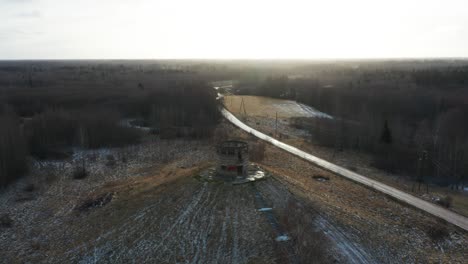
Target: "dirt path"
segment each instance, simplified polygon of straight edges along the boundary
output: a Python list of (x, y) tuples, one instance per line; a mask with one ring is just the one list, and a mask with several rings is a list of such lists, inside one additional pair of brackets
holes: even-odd
[(273, 145), (310, 162), (315, 165), (351, 180), (388, 195), (400, 201), (415, 207), (468, 231), (468, 218), (428, 202), (409, 194), (387, 185), (358, 174), (349, 170), (319, 158), (275, 139), (248, 126), (235, 117), (234, 115), (224, 108), (221, 111), (224, 117), (236, 126), (260, 139), (261, 139)]

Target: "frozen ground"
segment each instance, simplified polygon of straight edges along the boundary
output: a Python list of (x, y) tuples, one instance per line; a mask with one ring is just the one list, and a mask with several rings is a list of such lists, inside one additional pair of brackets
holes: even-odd
[[(466, 235), (454, 232), (436, 244), (430, 242), (421, 228), (416, 228), (408, 208), (402, 213), (401, 205), (387, 202), (384, 198), (360, 186), (352, 185), (330, 175), (330, 182), (318, 182), (312, 178), (309, 164), (302, 165), (291, 154), (268, 151), (266, 165), (295, 169), (289, 174), (276, 172), (273, 178), (254, 183), (266, 202), (258, 204), (250, 184), (234, 186), (218, 182), (204, 182), (192, 177), (210, 166), (215, 159), (212, 141), (154, 140), (138, 146), (120, 149), (104, 149), (97, 151), (77, 151), (71, 160), (35, 163), (33, 174), (0, 193), (0, 211), (9, 215), (13, 221), (12, 227), (0, 228), (0, 263), (259, 263), (288, 263), (291, 259), (289, 253), (285, 254), (281, 243), (289, 243), (298, 256), (317, 248), (330, 259), (339, 263), (391, 263), (403, 257), (410, 262), (418, 262), (412, 254), (417, 250), (418, 256), (441, 251), (450, 253), (446, 260), (466, 245)], [(275, 217), (280, 225), (288, 224), (288, 200), (300, 205), (301, 210), (315, 215), (302, 223), (301, 239), (293, 232), (297, 225), (281, 228), (290, 240), (277, 242), (278, 236), (265, 214)], [(73, 167), (84, 159), (91, 173), (83, 181), (70, 178)], [(312, 179), (306, 189), (312, 198), (299, 197), (294, 190), (302, 188), (303, 184), (291, 185), (275, 178), (287, 179), (298, 183), (304, 179)], [(304, 237), (317, 244), (307, 244), (306, 252), (295, 249)], [(31, 192), (23, 190), (28, 183), (35, 183), (36, 189)], [(382, 202), (376, 206), (369, 206), (368, 200)], [(87, 206), (101, 197), (110, 198)], [(43, 182), (52, 174), (49, 184)], [(393, 239), (402, 239), (399, 245)], [(424, 218), (421, 213), (416, 219)], [(343, 187), (348, 192), (340, 192)]]
[[(35, 259), (35, 255), (42, 254), (43, 249), (38, 250), (37, 247), (44, 247), (48, 242), (44, 241), (44, 237), (51, 231), (65, 227), (69, 227), (74, 221), (72, 216), (77, 208), (92, 194), (99, 190), (104, 185), (133, 178), (138, 178), (155, 172), (160, 167), (170, 162), (177, 168), (188, 167), (213, 159), (211, 146), (209, 142), (199, 141), (173, 140), (149, 140), (144, 144), (123, 148), (91, 150), (76, 150), (71, 159), (59, 161), (34, 161), (30, 174), (0, 192), (0, 216), (5, 215), (12, 219), (12, 227), (0, 227), (0, 249), (2, 257), (7, 256), (9, 258), (0, 258), (0, 263), (14, 263), (14, 260)], [(73, 179), (72, 174), (75, 167), (82, 164), (84, 159), (89, 176), (82, 180)]]
[[(0, 242), (3, 257), (0, 263), (25, 262), (66, 263), (288, 263), (291, 257), (281, 253), (282, 243), (294, 243), (290, 241), (276, 241), (277, 235), (270, 225), (255, 198), (255, 193), (249, 184), (235, 185), (220, 183), (209, 183), (197, 180), (192, 175), (196, 171), (195, 167), (184, 169), (179, 178), (166, 182), (160, 179), (174, 177), (175, 169), (172, 164), (170, 170), (163, 169), (159, 175), (140, 178), (136, 180), (124, 181), (98, 188), (94, 193), (111, 193), (113, 198), (109, 203), (84, 210), (62, 204), (53, 204), (38, 200), (34, 202), (41, 209), (25, 206), (27, 202), (20, 204), (23, 210), (36, 212), (30, 220), (18, 221), (17, 214), (13, 214), (15, 221), (13, 228), (1, 230)], [(269, 213), (278, 216), (284, 205), (282, 201), (290, 196), (289, 192), (276, 181), (265, 180), (255, 183), (272, 207)], [(348, 255), (349, 248), (342, 249), (339, 243), (335, 249), (327, 248), (336, 260), (342, 262), (352, 262)], [(331, 242), (336, 235), (327, 222), (316, 222), (311, 218), (310, 229), (326, 230)], [(359, 246), (341, 238), (339, 242), (352, 245), (352, 251), (361, 252)], [(71, 200), (79, 204), (83, 200)]]
[(291, 100), (276, 99), (272, 98), (257, 96), (245, 96), (229, 95), (224, 97), (224, 103), (228, 110), (235, 114), (243, 114), (244, 110), (241, 106), (243, 100), (245, 107), (245, 111), (249, 117), (261, 117), (276, 118), (276, 113), (279, 118), (303, 117), (322, 118), (333, 119), (331, 115), (321, 112), (314, 108)]
[[(266, 206), (258, 204), (251, 184), (235, 185), (218, 182), (204, 182), (192, 177), (213, 164), (213, 151), (211, 142), (174, 140), (170, 141), (160, 141), (154, 140), (141, 145), (121, 149), (77, 150), (70, 160), (62, 161), (35, 162), (30, 176), (23, 179), (0, 193), (1, 212), (9, 215), (13, 222), (11, 227), (0, 227), (0, 249), (2, 257), (0, 263), (28, 262), (33, 263), (287, 263), (291, 261), (291, 249), (287, 254), (281, 249), (294, 247), (297, 239), (286, 232), (280, 234), (292, 239), (277, 242), (278, 234), (271, 225), (265, 213), (280, 220), (286, 200), (292, 195), (280, 182), (269, 179), (254, 183), (265, 198)], [(319, 223), (315, 217), (306, 224), (311, 231), (305, 233), (311, 236), (324, 235), (331, 247), (323, 249), (325, 255), (340, 262), (352, 262), (353, 256), (348, 252), (366, 252), (356, 241), (341, 237), (336, 241), (337, 233), (330, 226), (329, 218), (325, 216)], [(71, 174), (75, 165), (84, 161), (91, 175), (81, 180), (72, 179)], [(34, 183), (34, 190), (26, 192), (24, 187)], [(341, 243), (352, 246), (345, 249)]]
[(324, 118), (333, 119), (333, 117), (325, 113), (319, 111), (314, 108), (294, 101), (289, 100), (285, 100), (281, 103), (273, 104), (274, 108), (275, 107), (282, 113), (287, 113), (288, 116), (297, 117), (305, 117), (320, 118)]

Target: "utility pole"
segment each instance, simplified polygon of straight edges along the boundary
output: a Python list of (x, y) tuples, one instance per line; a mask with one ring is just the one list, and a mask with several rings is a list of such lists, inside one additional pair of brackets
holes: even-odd
[(278, 137), (278, 131), (277, 133), (278, 123), (278, 112), (276, 111), (275, 126), (275, 136)]
[[(424, 181), (425, 173), (427, 172), (426, 168), (427, 166), (428, 154), (426, 150), (424, 150), (420, 152), (417, 165), (417, 176), (416, 181), (418, 184), (418, 191), (420, 191), (420, 187), (422, 182)], [(428, 193), (428, 185), (426, 182), (426, 193)], [(414, 185), (413, 183), (412, 191), (414, 191)]]
[(240, 109), (239, 111), (242, 116), (243, 113), (244, 120), (247, 116), (244, 100), (242, 96), (241, 99)]

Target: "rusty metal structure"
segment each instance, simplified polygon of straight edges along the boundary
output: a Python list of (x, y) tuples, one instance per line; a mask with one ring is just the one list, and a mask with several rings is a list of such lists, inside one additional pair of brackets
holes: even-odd
[(217, 172), (218, 175), (226, 178), (234, 180), (239, 178), (243, 178), (247, 177), (248, 168), (249, 160), (249, 153), (248, 144), (245, 142), (233, 140), (225, 141), (218, 145), (217, 148), (218, 159)]

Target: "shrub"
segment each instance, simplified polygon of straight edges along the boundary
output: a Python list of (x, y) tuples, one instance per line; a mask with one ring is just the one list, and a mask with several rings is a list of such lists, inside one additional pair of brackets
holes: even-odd
[(106, 166), (110, 166), (111, 167), (116, 165), (116, 161), (115, 157), (111, 154), (110, 154), (106, 156), (106, 161), (107, 159)]
[(443, 197), (437, 201), (438, 204), (444, 207), (449, 208), (451, 207), (453, 199), (451, 196), (446, 196), (444, 197)]
[(434, 241), (440, 241), (449, 236), (449, 231), (446, 226), (445, 223), (439, 222), (437, 223), (432, 225), (428, 227), (427, 226), (426, 232), (429, 237)]
[(254, 162), (262, 162), (265, 156), (265, 151), (266, 147), (264, 142), (260, 141), (253, 144), (251, 144), (249, 157), (250, 155), (250, 160)]
[(102, 207), (112, 201), (114, 194), (114, 193), (109, 192), (111, 193), (105, 193), (92, 198), (89, 198), (82, 203), (81, 205), (76, 208), (79, 211), (86, 211), (90, 209)]
[(83, 160), (81, 164), (75, 166), (72, 173), (73, 179), (83, 179), (87, 177), (88, 176), (88, 172), (86, 168), (84, 160)]

